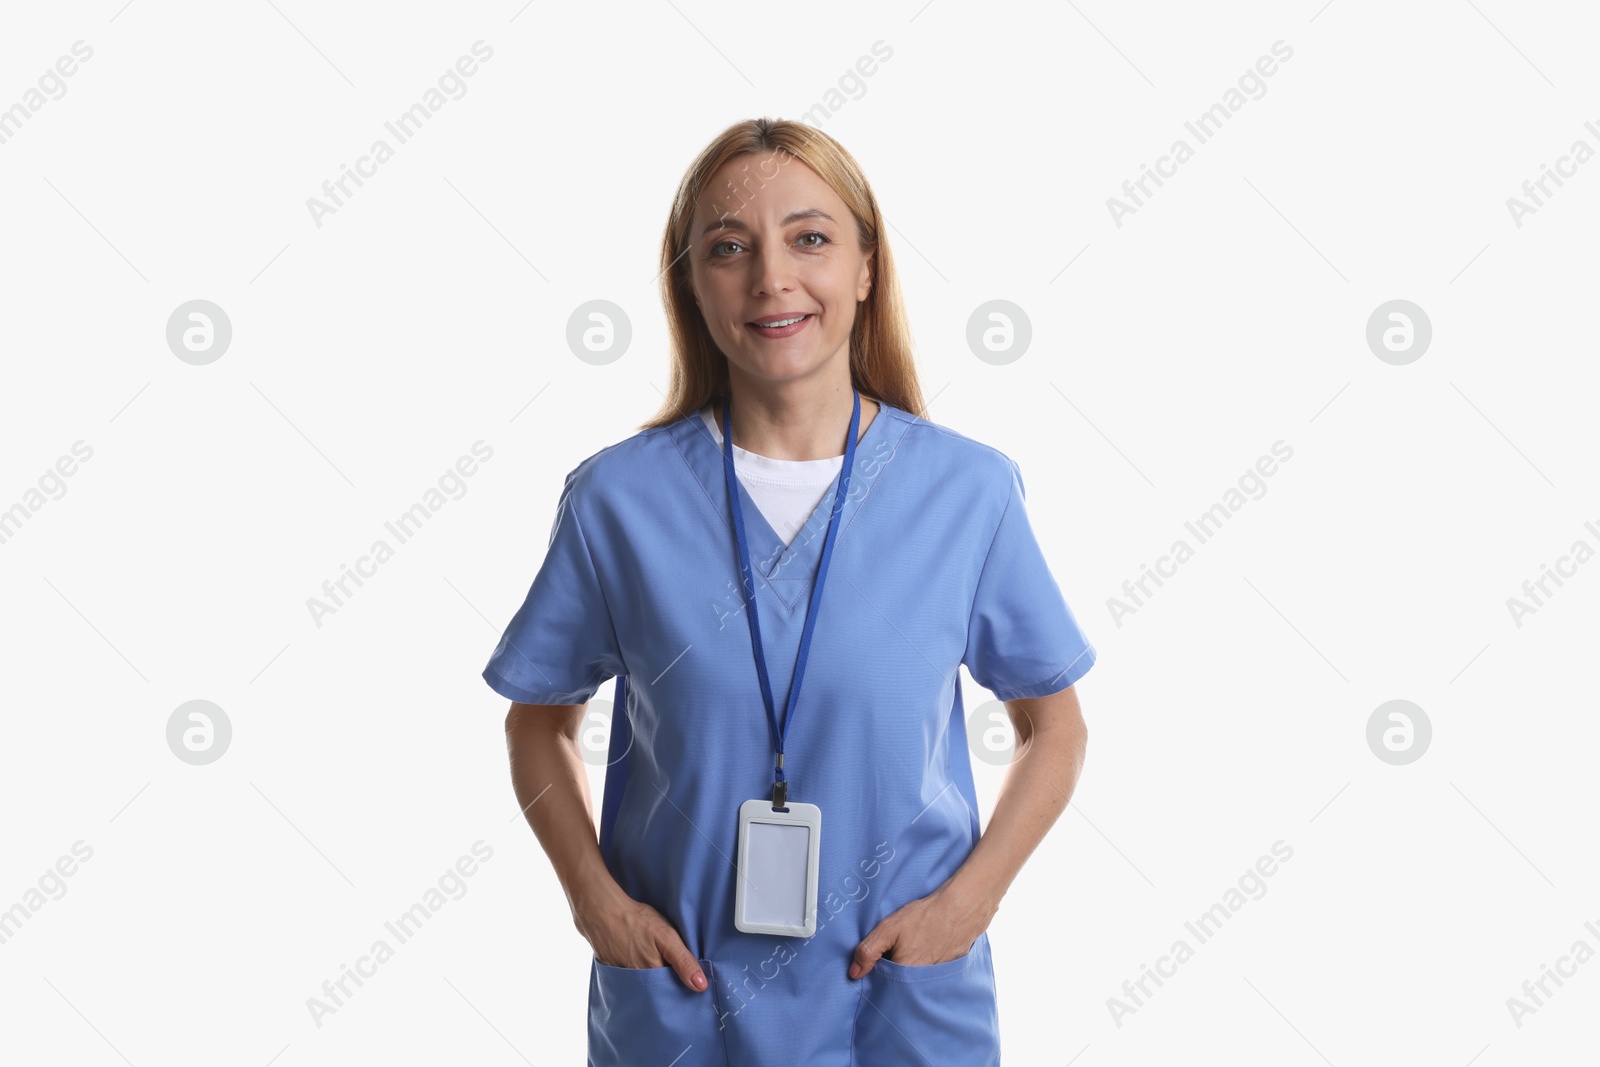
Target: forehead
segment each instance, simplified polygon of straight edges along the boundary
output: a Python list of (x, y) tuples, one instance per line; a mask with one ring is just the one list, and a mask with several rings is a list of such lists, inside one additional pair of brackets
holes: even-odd
[(725, 217), (738, 219), (752, 226), (777, 223), (788, 213), (807, 208), (820, 209), (842, 222), (849, 216), (849, 210), (842, 200), (815, 171), (790, 153), (780, 150), (768, 153), (748, 154), (727, 161), (715, 172), (696, 204), (692, 231), (697, 235), (706, 225)]

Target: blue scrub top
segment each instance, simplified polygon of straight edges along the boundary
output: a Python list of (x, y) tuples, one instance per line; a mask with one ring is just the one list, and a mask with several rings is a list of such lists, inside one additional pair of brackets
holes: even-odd
[[(1097, 658), (1053, 578), (1027, 517), (1020, 469), (1002, 452), (885, 403), (860, 439), (798, 704), (785, 741), (789, 800), (818, 804), (822, 820), (817, 932), (809, 938), (743, 933), (734, 927), (738, 807), (747, 799), (770, 796), (774, 757), (746, 619), (721, 450), (697, 414), (635, 434), (586, 458), (567, 476), (544, 560), (482, 674), (492, 689), (515, 702), (556, 705), (586, 703), (607, 679), (618, 678), (601, 834), (605, 862), (625, 892), (662, 912), (701, 961), (710, 989), (689, 991), (670, 968), (627, 969), (591, 961), (588, 1058), (591, 1065), (885, 1067), (898, 1064), (991, 1065), (999, 1063), (997, 1004), (987, 932), (960, 958), (924, 967), (881, 959), (867, 977), (851, 981), (847, 973), (856, 945), (888, 913), (935, 890), (961, 866), (981, 834), (957, 668), (1002, 700), (1048, 695), (1073, 685)], [(832, 487), (788, 546), (739, 485), (757, 587), (755, 598), (776, 708), (782, 716), (835, 493)]]

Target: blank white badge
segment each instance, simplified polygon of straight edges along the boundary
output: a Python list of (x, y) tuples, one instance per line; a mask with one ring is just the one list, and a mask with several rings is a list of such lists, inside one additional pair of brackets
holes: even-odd
[(821, 810), (814, 804), (789, 802), (784, 809), (774, 810), (770, 797), (744, 801), (739, 812), (738, 865), (734, 926), (741, 931), (810, 937), (815, 933), (819, 874)]

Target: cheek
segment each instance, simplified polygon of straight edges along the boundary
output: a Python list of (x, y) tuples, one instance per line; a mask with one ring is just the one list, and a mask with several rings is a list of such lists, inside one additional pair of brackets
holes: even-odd
[(736, 315), (738, 302), (731, 294), (731, 289), (725, 276), (712, 275), (701, 279), (698, 288), (697, 299), (700, 310), (709, 325), (715, 327), (723, 323), (731, 321)]
[(841, 281), (829, 290), (826, 299), (827, 305), (831, 311), (835, 313), (835, 318), (851, 315), (857, 304), (854, 285)]
[(841, 264), (832, 265), (825, 282), (827, 301), (839, 307), (852, 307), (857, 303), (858, 275), (855, 269)]

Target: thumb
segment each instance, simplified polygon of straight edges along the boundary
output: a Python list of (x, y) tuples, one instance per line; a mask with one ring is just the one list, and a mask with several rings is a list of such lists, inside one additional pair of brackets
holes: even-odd
[(699, 964), (697, 957), (689, 950), (675, 929), (669, 929), (664, 936), (659, 939), (657, 946), (667, 964), (671, 967), (685, 985), (695, 992), (703, 991), (708, 987), (708, 983)]
[(871, 931), (856, 947), (849, 970), (849, 978), (856, 979), (870, 973), (879, 958), (894, 945), (894, 936), (884, 929), (881, 924)]

